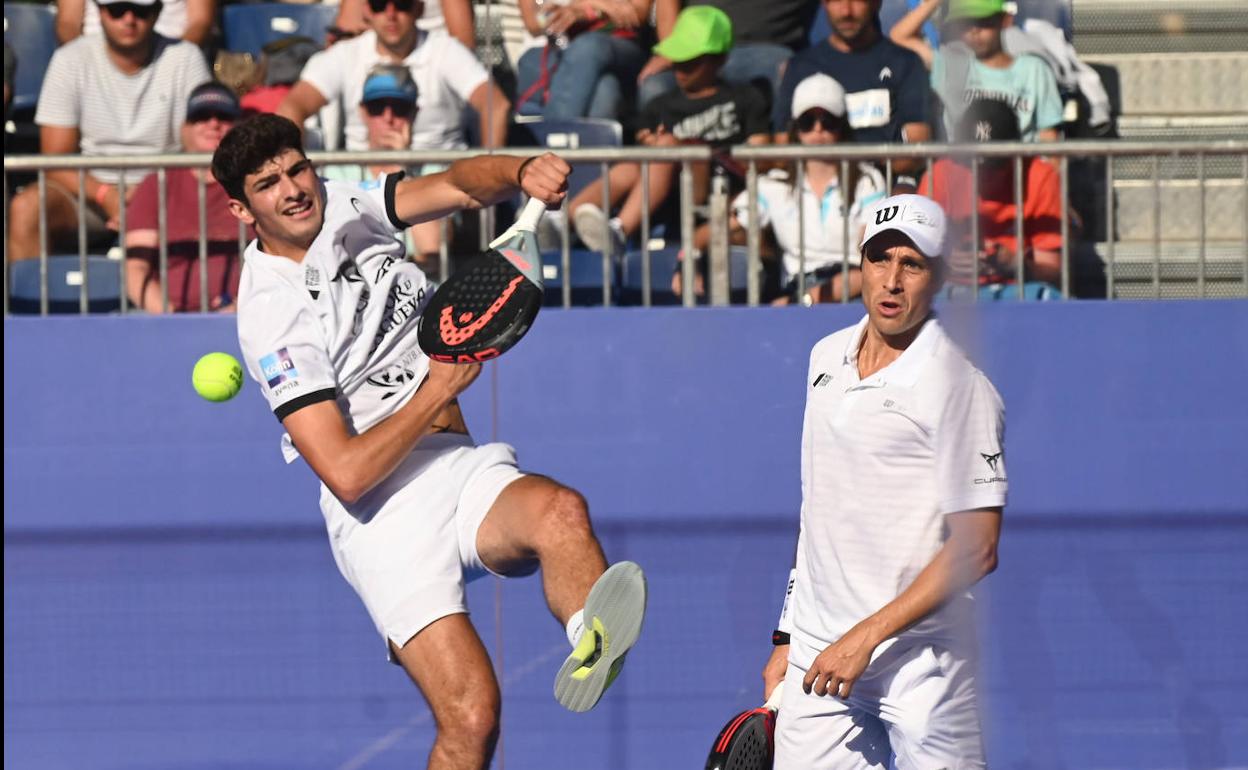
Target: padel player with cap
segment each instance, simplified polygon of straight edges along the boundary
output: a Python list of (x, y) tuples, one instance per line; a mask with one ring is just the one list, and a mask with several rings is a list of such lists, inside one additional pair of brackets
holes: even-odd
[(245, 361), (284, 428), (283, 450), (288, 463), (301, 455), (322, 480), (320, 501), (337, 567), (362, 599), (390, 652), (416, 683), (430, 704), (438, 729), (428, 768), (480, 768), (488, 765), (498, 735), (500, 691), (486, 651), (466, 615), (464, 580), (488, 572), (500, 575), (528, 574), (540, 566), (550, 611), (565, 625), (573, 650), (555, 678), (556, 698), (570, 710), (585, 711), (597, 702), (640, 632), (646, 597), (642, 571), (629, 561), (607, 567), (581, 495), (547, 478), (518, 472), (512, 447), (502, 444), (474, 444), (455, 398), (479, 376), (480, 364), (451, 365), (430, 361), (416, 344), (417, 320), (432, 290), (396, 236), (411, 225), (461, 209), (489, 205), (520, 190), (551, 205), (564, 199), (570, 166), (553, 154), (527, 159), (485, 155), (456, 162), (445, 172), (407, 180), (398, 172), (364, 184), (321, 181), (303, 151), (299, 129), (286, 118), (264, 114), (239, 124), (224, 137), (213, 158), (213, 173), (229, 194), (231, 212), (258, 233), (246, 250), (238, 302), (239, 338)]
[(1003, 450), (1004, 410), (996, 389), (949, 338), (931, 310), (944, 270), (945, 215), (937, 204), (923, 196), (899, 195), (880, 201), (868, 211), (861, 249), (863, 298), (868, 314), (858, 323), (816, 343), (810, 356), (802, 448), (802, 508), (795, 569), (772, 656), (763, 671), (767, 694), (783, 678), (776, 737), (775, 770), (983, 768), (984, 757), (976, 702), (974, 616), (969, 588), (993, 569), (1007, 487)]

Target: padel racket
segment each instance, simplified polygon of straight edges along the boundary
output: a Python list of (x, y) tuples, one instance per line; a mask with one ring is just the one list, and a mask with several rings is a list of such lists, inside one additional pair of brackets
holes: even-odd
[(705, 770), (772, 770), (774, 754), (774, 732), (782, 683), (775, 688), (764, 706), (743, 711), (728, 721), (715, 740), (707, 759)]
[(540, 257), (535, 232), (546, 205), (536, 198), (530, 199), (513, 225), (490, 244), (489, 250), (465, 260), (448, 280), (439, 287), (424, 309), (418, 326), (418, 344), (431, 359), (448, 363), (475, 363), (495, 358), (513, 347), (529, 330), (542, 304), (543, 294)]

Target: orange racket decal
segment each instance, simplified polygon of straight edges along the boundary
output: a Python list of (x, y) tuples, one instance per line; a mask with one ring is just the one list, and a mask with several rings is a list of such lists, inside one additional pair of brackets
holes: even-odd
[(490, 307), (474, 320), (471, 313), (464, 313), (457, 323), (453, 306), (449, 305), (443, 308), (439, 316), (439, 332), (442, 342), (449, 346), (457, 346), (470, 339), (494, 318), (514, 293), (525, 277), (521, 275), (515, 277), (504, 289)]

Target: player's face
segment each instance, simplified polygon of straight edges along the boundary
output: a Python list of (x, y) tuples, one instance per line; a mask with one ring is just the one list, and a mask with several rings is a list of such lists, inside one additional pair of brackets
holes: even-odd
[(862, 266), (863, 299), (872, 325), (883, 337), (896, 337), (915, 329), (929, 315), (934, 297), (940, 287), (940, 266), (937, 260), (929, 260), (899, 233), (884, 233), (871, 240), (863, 257)]
[(824, 4), (829, 20), (835, 35), (843, 40), (852, 42), (869, 32), (879, 11), (880, 0), (825, 0)]
[(231, 200), (231, 207), (240, 219), (255, 226), (257, 233), (269, 249), (276, 250), (279, 245), (290, 245), (306, 249), (320, 232), (323, 222), (323, 203), (320, 192), (320, 185), (310, 161), (299, 151), (287, 149), (266, 163), (258, 170), (244, 178), (244, 190), (247, 198), (245, 206), (241, 201)]

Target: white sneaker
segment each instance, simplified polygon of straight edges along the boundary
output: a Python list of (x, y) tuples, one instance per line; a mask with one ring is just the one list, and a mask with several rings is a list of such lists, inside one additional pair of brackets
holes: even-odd
[(564, 212), (560, 210), (547, 211), (538, 224), (537, 237), (539, 250), (544, 252), (562, 249), (563, 237), (568, 231), (568, 224)]
[[(590, 202), (578, 207), (573, 214), (573, 225), (582, 242), (591, 250), (608, 253), (614, 257), (622, 256), (625, 251), (627, 239), (618, 220), (613, 218), (609, 220), (602, 209)], [(609, 237), (609, 243), (603, 236)]]
[(563, 707), (575, 712), (589, 711), (619, 674), (627, 653), (637, 640), (644, 620), (647, 594), (645, 578), (641, 568), (633, 562), (623, 561), (613, 565), (596, 581), (587, 598), (583, 613), (585, 626), (582, 637), (557, 674), (554, 685), (555, 698)]

